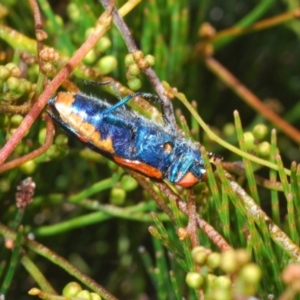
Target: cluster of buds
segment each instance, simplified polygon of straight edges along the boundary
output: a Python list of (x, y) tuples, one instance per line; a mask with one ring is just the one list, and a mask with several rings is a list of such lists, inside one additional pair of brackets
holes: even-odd
[(142, 84), (141, 81), (139, 77), (141, 70), (151, 67), (155, 64), (155, 60), (154, 56), (150, 55), (146, 55), (145, 57), (142, 51), (137, 51), (133, 53), (131, 53), (126, 55), (125, 60), (125, 64), (127, 68), (127, 71), (126, 76), (128, 81), (127, 83), (130, 89), (135, 90), (133, 91), (139, 90)]
[[(200, 246), (194, 248), (192, 251), (192, 257), (196, 265), (201, 270), (198, 272), (195, 271), (187, 273), (186, 277), (186, 281), (189, 287), (199, 290), (203, 290), (206, 299), (223, 300), (228, 300), (251, 296), (255, 295), (258, 284), (261, 278), (261, 270), (257, 265), (251, 262), (249, 253), (245, 249), (229, 250), (222, 253), (213, 252), (209, 249)], [(225, 275), (215, 275), (215, 273), (220, 273), (220, 271)]]

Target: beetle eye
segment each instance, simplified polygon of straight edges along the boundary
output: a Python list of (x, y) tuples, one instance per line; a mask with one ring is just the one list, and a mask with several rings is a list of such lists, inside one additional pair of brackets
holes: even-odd
[(163, 148), (165, 153), (169, 154), (173, 150), (173, 146), (172, 143), (168, 142), (166, 142), (165, 144), (164, 142)]

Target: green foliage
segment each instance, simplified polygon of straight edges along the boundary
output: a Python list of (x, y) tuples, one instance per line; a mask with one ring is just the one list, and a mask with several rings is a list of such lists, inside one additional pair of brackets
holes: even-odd
[[(89, 299), (138, 299), (146, 295), (151, 299), (199, 299), (199, 295), (205, 295), (205, 299), (234, 299), (239, 295), (256, 295), (262, 300), (273, 294), (276, 300), (281, 295), (295, 300), (299, 292), (300, 169), (296, 162), (300, 160), (299, 146), (300, 138), (299, 128), (300, 112), (298, 100), (300, 95), (299, 72), (299, 4), (292, 0), (286, 1), (199, 1), (150, 0), (132, 3), (124, 19), (140, 51), (128, 50), (128, 33), (120, 33), (116, 26), (106, 27), (107, 15), (98, 19), (105, 9), (96, 1), (38, 1), (39, 11), (32, 11), (34, 1), (3, 1), (0, 6), (0, 159), (9, 156), (8, 163), (0, 164), (0, 243), (0, 292), (8, 299), (33, 299), (33, 295), (46, 299), (53, 299), (76, 287), (73, 297), (80, 295)], [(208, 179), (194, 187), (192, 192), (149, 180), (127, 169), (129, 175), (120, 167), (87, 149), (58, 129), (54, 138), (51, 122), (37, 112), (35, 122), (24, 129), (23, 139), (17, 140), (19, 130), (34, 104), (41, 105), (47, 79), (60, 82), (49, 93), (50, 98), (58, 88), (75, 92), (79, 90), (96, 95), (106, 90), (108, 101), (117, 101), (109, 95), (125, 95), (131, 92), (125, 85), (134, 90), (151, 91), (149, 76), (142, 73), (151, 65), (160, 80), (164, 80), (165, 95), (173, 99), (177, 120), (186, 136), (202, 144), (210, 151), (223, 156), (224, 162), (201, 148)], [(141, 98), (128, 104), (146, 117), (161, 121), (160, 111)], [(69, 62), (78, 48), (77, 56), (82, 55), (70, 77), (57, 79), (56, 75)], [(92, 49), (84, 51), (80, 48), (86, 39), (94, 35), (99, 37)], [(84, 84), (84, 81), (114, 81), (116, 89), (100, 85)], [(246, 253), (247, 261), (240, 264), (241, 253)], [(116, 1), (118, 9), (128, 1)], [(29, 174), (33, 180), (24, 180)], [(9, 153), (5, 145), (14, 151)]]

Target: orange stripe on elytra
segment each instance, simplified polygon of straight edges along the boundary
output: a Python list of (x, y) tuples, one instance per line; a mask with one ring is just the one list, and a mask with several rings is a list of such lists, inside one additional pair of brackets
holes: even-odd
[(85, 122), (83, 118), (78, 114), (70, 109), (75, 100), (74, 95), (69, 93), (65, 93), (61, 92), (57, 96), (55, 100), (55, 107), (63, 121), (72, 127), (76, 130), (76, 134), (79, 140), (84, 143), (88, 142), (99, 148), (99, 149), (109, 153), (114, 153), (114, 149), (113, 144), (111, 137), (105, 139), (101, 139), (101, 135), (99, 131), (97, 131), (94, 125), (88, 122)]
[(63, 92), (59, 92), (56, 97), (54, 103), (55, 101), (55, 106), (62, 104), (64, 106), (70, 107), (74, 102), (75, 100), (74, 94), (70, 93)]
[(160, 179), (162, 179), (162, 172), (159, 170), (153, 167), (139, 161), (125, 159), (117, 156), (113, 156), (113, 160), (120, 165), (130, 168), (139, 172), (149, 177)]

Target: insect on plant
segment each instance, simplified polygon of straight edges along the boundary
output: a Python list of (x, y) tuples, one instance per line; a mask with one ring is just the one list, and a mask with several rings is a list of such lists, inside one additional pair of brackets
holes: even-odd
[[(55, 97), (51, 98), (48, 102), (48, 107), (47, 111), (53, 120), (69, 133), (73, 135), (84, 144), (95, 151), (114, 161), (118, 164), (135, 170), (151, 178), (164, 179), (183, 187), (190, 187), (202, 180), (206, 177), (206, 172), (201, 155), (195, 144), (180, 135), (169, 120), (170, 119), (161, 99), (156, 95), (140, 92), (128, 95), (124, 99), (117, 93), (119, 101), (116, 105), (111, 105), (103, 100), (80, 93), (74, 94), (66, 92), (61, 92)], [(163, 125), (148, 119), (126, 108), (125, 104), (138, 95), (150, 101), (159, 102), (162, 107)], [(112, 84), (110, 81), (103, 84)]]

